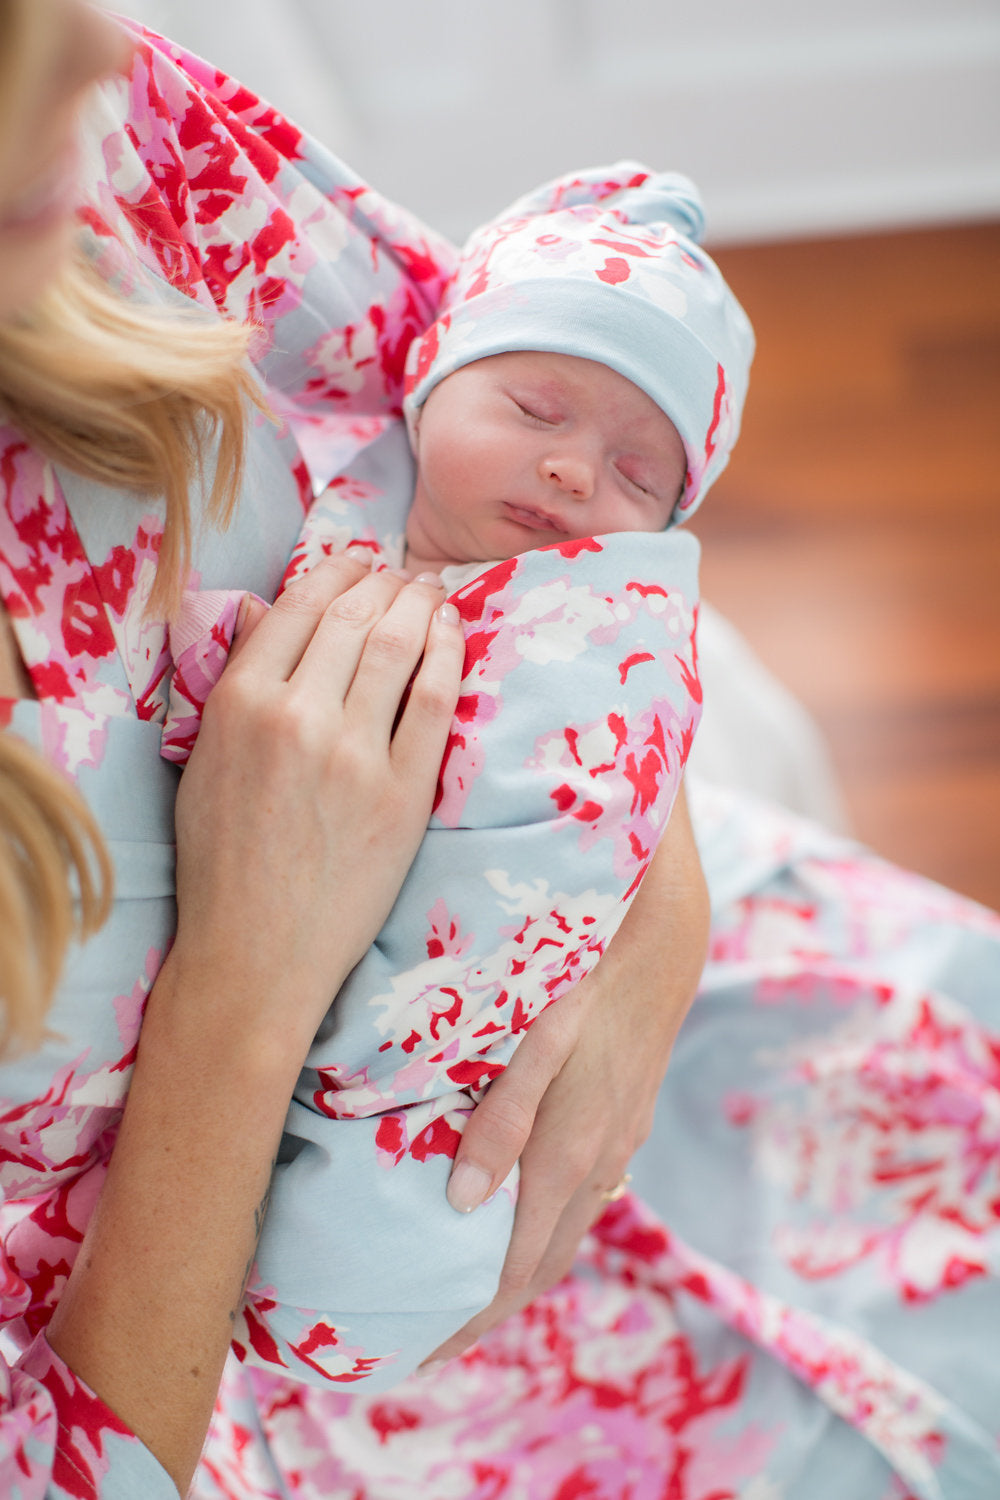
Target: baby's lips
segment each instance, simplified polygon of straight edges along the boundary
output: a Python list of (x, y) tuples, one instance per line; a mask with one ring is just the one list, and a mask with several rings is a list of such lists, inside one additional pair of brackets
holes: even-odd
[(503, 502), (509, 518), (532, 529), (549, 531), (567, 536), (571, 533), (556, 516), (532, 506), (523, 506), (513, 502)]

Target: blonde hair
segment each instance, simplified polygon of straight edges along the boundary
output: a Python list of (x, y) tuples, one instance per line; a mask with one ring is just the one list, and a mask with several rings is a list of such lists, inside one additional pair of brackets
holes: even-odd
[(45, 1036), (44, 1017), (58, 980), (70, 940), (88, 936), (104, 922), (110, 908), (112, 880), (110, 861), (93, 817), (74, 787), (24, 742), (5, 732), (0, 735), (0, 1015), (0, 1054), (37, 1046)]
[[(205, 516), (221, 528), (232, 518), (242, 484), (247, 423), (251, 407), (267, 409), (246, 363), (252, 329), (190, 309), (138, 306), (115, 293), (76, 251), (34, 304), (0, 325), (0, 417), (13, 423), (45, 456), (101, 484), (164, 498), (166, 518), (149, 612), (168, 616), (179, 604), (189, 566), (193, 521), (189, 492), (210, 480)], [(44, 1020), (70, 940), (91, 934), (110, 910), (111, 868), (97, 825), (75, 788), (22, 742), (0, 733), (0, 1048), (36, 1045), (44, 1036)], [(52, 13), (32, 0), (0, 0), (0, 156), (51, 44)]]
[[(55, 280), (27, 310), (0, 325), (0, 410), (46, 456), (88, 479), (165, 499), (165, 522), (150, 612), (168, 615), (178, 606), (189, 565), (192, 529), (190, 489), (205, 482), (207, 466), (214, 465), (206, 508), (207, 519), (223, 528), (232, 517), (242, 485), (247, 418), (251, 405), (266, 412), (266, 405), (245, 361), (254, 329), (213, 317), (196, 308), (150, 307), (127, 302), (108, 287), (77, 250)], [(0, 0), (0, 137), (10, 117), (22, 61), (38, 46), (43, 18), (32, 0)]]
[(179, 603), (190, 560), (192, 519), (189, 496), (192, 485), (204, 483), (207, 458), (215, 463), (205, 516), (221, 528), (232, 518), (242, 485), (248, 404), (266, 407), (244, 362), (252, 330), (234, 323), (211, 321), (185, 310), (130, 305), (113, 294), (78, 255), (26, 313), (0, 327), (0, 408), (41, 452), (74, 472), (110, 486), (165, 497), (165, 523), (150, 611), (169, 615)]

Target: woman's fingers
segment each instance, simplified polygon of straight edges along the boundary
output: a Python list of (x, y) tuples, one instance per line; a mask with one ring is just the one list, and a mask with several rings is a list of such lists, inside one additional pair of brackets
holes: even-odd
[[(581, 1239), (605, 1208), (607, 1193), (622, 1179), (627, 1163), (624, 1146), (606, 1124), (601, 1141), (587, 1138), (581, 1153), (591, 1157), (591, 1167), (580, 1180), (578, 1163), (570, 1166), (568, 1174), (561, 1146), (568, 1117), (558, 1118), (561, 1108), (551, 1090), (539, 1112), (536, 1128), (523, 1159), (517, 1213), (497, 1295), (492, 1303), (431, 1354), (426, 1364), (434, 1364), (457, 1356), (498, 1323), (517, 1312), (569, 1273)], [(580, 1120), (574, 1103), (567, 1095), (566, 1107), (577, 1127)]]
[[(530, 1032), (531, 1046), (526, 1037), (501, 1075), (496, 1078), (466, 1124), (446, 1191), (450, 1205), (459, 1212), (472, 1212), (499, 1188), (525, 1150), (543, 1097), (565, 1063), (579, 1036), (580, 1007), (571, 993), (539, 1015)], [(553, 1221), (573, 1187), (555, 1182), (559, 1204), (554, 1206)]]
[(395, 760), (403, 776), (435, 783), (460, 682), (464, 650), (459, 618), (453, 607), (442, 608), (443, 584), (431, 574), (412, 581), (390, 570), (369, 573), (354, 559), (341, 556), (327, 560), (287, 590), (270, 610), (250, 595), (245, 599), (225, 674), (225, 687), (212, 709), (217, 713), (224, 695), (241, 702), (244, 690), (259, 708), (277, 691), (290, 721), (297, 713), (319, 732), (366, 746), (374, 757), (387, 750), (396, 731)]
[(496, 1299), (430, 1356), (431, 1363), (455, 1357), (495, 1324), (518, 1310), (567, 1272), (582, 1235), (602, 1210), (601, 1190), (622, 1176), (629, 1140), (604, 1118), (599, 1106), (582, 1112), (583, 1101), (596, 1105), (591, 1054), (581, 1043), (588, 1034), (588, 991), (581, 985), (542, 1012), (505, 1070), (494, 1082), (466, 1125), (448, 1187), (449, 1203), (460, 1211), (469, 1212), (496, 1190), (519, 1158), (522, 1166), (516, 1217)]
[[(356, 657), (354, 674), (344, 702), (348, 716), (358, 724), (387, 717), (391, 726), (394, 722), (402, 700), (422, 660), (438, 657), (442, 646), (438, 631), (431, 628), (444, 599), (444, 588), (440, 581), (430, 577), (410, 582), (399, 590), (377, 620), (372, 623)], [(318, 650), (322, 639), (334, 650), (338, 639), (343, 650), (342, 631), (335, 614), (359, 590), (355, 590), (327, 613), (314, 645)], [(457, 697), (458, 680), (451, 670), (449, 676), (449, 714)], [(461, 630), (444, 630), (443, 637), (454, 644)], [(454, 649), (444, 654), (453, 667)]]
[(380, 721), (398, 703), (406, 683), (423, 650), (430, 615), (443, 596), (423, 585), (409, 585), (401, 575), (384, 570), (366, 575), (332, 599), (320, 615), (290, 680), (293, 686), (319, 690), (346, 704), (362, 662), (368, 663), (361, 690), (353, 696), (363, 718)]
[[(536, 1129), (524, 1153), (517, 1215), (500, 1282), (499, 1294), (513, 1307), (521, 1307), (568, 1274), (581, 1238), (605, 1209), (608, 1194), (622, 1179), (636, 1144), (630, 1132), (619, 1130), (613, 1114), (597, 1111), (587, 1130), (580, 1130), (579, 1107), (580, 1091), (575, 1079), (554, 1082), (540, 1108)], [(575, 1129), (579, 1142), (567, 1165), (565, 1147), (567, 1133)]]
[(255, 594), (247, 593), (242, 600), (238, 613), (232, 641), (226, 664), (225, 670), (230, 670), (245, 648), (258, 624), (269, 612), (269, 606)]
[(430, 773), (428, 788), (431, 798), (436, 787), (464, 671), (465, 641), (457, 608), (446, 602), (436, 608), (429, 623), (424, 652), (396, 727), (392, 749), (393, 761), (398, 774), (404, 777), (418, 775), (423, 770)]
[(381, 580), (377, 586), (385, 607), (404, 582), (401, 577), (387, 573), (373, 575), (358, 561), (349, 555), (339, 555), (325, 560), (285, 590), (268, 612), (264, 628), (254, 628), (226, 669), (232, 676), (237, 667), (240, 672), (259, 674), (270, 680), (287, 681), (296, 669), (313, 639), (327, 609), (348, 592), (374, 579)]

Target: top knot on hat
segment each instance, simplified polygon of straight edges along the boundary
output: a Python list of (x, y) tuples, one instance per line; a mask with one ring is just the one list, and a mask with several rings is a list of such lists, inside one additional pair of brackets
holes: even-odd
[(435, 386), (456, 370), (479, 359), (502, 352), (537, 350), (592, 359), (617, 371), (645, 391), (670, 418), (684, 442), (688, 467), (684, 490), (672, 516), (674, 523), (688, 516), (725, 465), (737, 437), (754, 345), (751, 324), (711, 258), (699, 247), (705, 219), (696, 187), (680, 173), (655, 173), (633, 162), (563, 176), (524, 196), (470, 236), (444, 294), (438, 319), (409, 349), (404, 408), (412, 433), (421, 407)]

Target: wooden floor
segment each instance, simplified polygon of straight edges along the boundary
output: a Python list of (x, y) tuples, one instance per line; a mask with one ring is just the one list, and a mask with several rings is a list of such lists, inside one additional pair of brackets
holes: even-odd
[(720, 249), (716, 257), (756, 325), (758, 348), (740, 443), (733, 460), (693, 525), (704, 545), (703, 590), (810, 709), (829, 739), (855, 832), (880, 852), (1000, 909), (1000, 223), (875, 236)]

